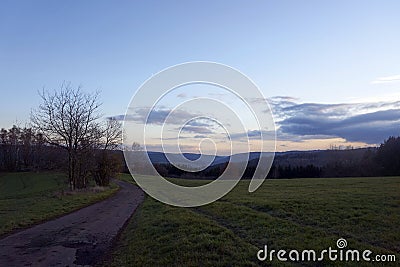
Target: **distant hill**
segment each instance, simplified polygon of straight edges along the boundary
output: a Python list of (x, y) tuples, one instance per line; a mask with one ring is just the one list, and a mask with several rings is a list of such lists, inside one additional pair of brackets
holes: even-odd
[[(206, 161), (211, 161), (213, 165), (226, 162), (230, 159), (226, 156), (218, 156), (208, 155), (204, 155), (193, 153), (183, 153), (183, 156), (187, 159), (192, 161), (199, 160), (202, 156), (202, 160), (198, 163), (200, 164)], [(170, 162), (167, 157), (171, 159), (177, 158), (180, 154), (169, 153), (157, 152), (153, 152), (149, 151), (147, 153), (150, 159), (153, 164), (169, 164)], [(184, 164), (184, 162), (179, 162), (178, 160), (178, 165), (180, 164)]]
[[(300, 151), (275, 152), (274, 164), (282, 166), (306, 166), (311, 164), (320, 167), (339, 161), (344, 163), (357, 162), (361, 160), (366, 150), (376, 150), (376, 148), (359, 148), (361, 149), (341, 150), (322, 150)], [(206, 161), (212, 161), (211, 166), (223, 164), (229, 162), (230, 158), (234, 162), (239, 162), (248, 161), (250, 166), (256, 165), (260, 156), (260, 152), (251, 152), (249, 153), (241, 153), (230, 156), (220, 156), (204, 155), (193, 153), (184, 153), (183, 156), (187, 159), (193, 161), (198, 160), (202, 156), (203, 161), (199, 161), (199, 164), (203, 164)], [(167, 156), (171, 158), (177, 157), (178, 154), (169, 153), (165, 154), (161, 152), (153, 152), (149, 151), (148, 153), (149, 157), (153, 164), (168, 164), (169, 162)], [(270, 156), (273, 154), (268, 152), (263, 152), (265, 156)]]

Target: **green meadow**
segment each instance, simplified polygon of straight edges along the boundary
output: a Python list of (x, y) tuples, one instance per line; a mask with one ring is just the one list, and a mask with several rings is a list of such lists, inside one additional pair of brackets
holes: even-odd
[[(400, 177), (379, 177), (375, 178), (341, 178), (274, 180), (267, 180), (254, 194), (247, 191), (249, 181), (241, 181), (231, 192), (221, 199), (211, 204), (196, 208), (178, 208), (163, 204), (148, 196), (122, 232), (105, 266), (255, 266), (259, 265), (288, 266), (297, 265), (320, 266), (369, 265), (364, 262), (306, 262), (300, 263), (272, 261), (258, 261), (256, 254), (265, 244), (270, 249), (300, 250), (309, 249), (320, 251), (329, 247), (336, 248), (336, 242), (340, 237), (347, 240), (347, 249), (371, 250), (374, 254), (395, 254), (398, 263), (400, 259)], [(204, 182), (172, 179), (176, 183), (192, 186)], [(130, 175), (124, 175), (120, 178), (132, 182)], [(383, 266), (395, 266), (395, 263), (387, 263)]]
[[(342, 178), (274, 180), (267, 180), (254, 194), (247, 191), (249, 181), (241, 181), (231, 192), (221, 199), (211, 204), (196, 208), (177, 208), (159, 202), (148, 196), (128, 222), (116, 241), (113, 249), (107, 256), (103, 266), (275, 266), (348, 266), (371, 265), (364, 262), (333, 262), (326, 260), (322, 262), (292, 262), (266, 261), (262, 262), (257, 259), (257, 252), (267, 244), (269, 249), (299, 250), (312, 249), (318, 252), (329, 247), (336, 248), (336, 241), (340, 238), (345, 238), (348, 245), (346, 249), (371, 250), (374, 254), (395, 255), (398, 263), (400, 256), (400, 177), (379, 177), (375, 178)], [(0, 173), (0, 235), (4, 236), (11, 232), (60, 216), (108, 197), (118, 190), (117, 185), (97, 192), (90, 190), (72, 193), (68, 191), (65, 175), (55, 173), (21, 173)], [(171, 179), (175, 183), (188, 186), (198, 185), (208, 181)], [(129, 175), (120, 175), (121, 180), (133, 182)], [(396, 266), (396, 263), (388, 262), (381, 266)]]
[(18, 229), (24, 228), (65, 214), (99, 201), (108, 197), (118, 190), (117, 186), (113, 185), (109, 188), (94, 190), (70, 193), (68, 189), (67, 178), (62, 174), (49, 172), (47, 173), (19, 172), (15, 173), (4, 173), (0, 174), (0, 237)]

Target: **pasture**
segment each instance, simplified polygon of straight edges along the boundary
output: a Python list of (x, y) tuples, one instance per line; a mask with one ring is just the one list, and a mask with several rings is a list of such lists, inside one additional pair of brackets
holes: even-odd
[(0, 237), (17, 229), (25, 228), (31, 225), (45, 221), (73, 211), (91, 204), (106, 198), (114, 193), (119, 189), (116, 185), (103, 189), (98, 192), (91, 190), (80, 192), (69, 193), (67, 180), (64, 174), (50, 172), (42, 173), (20, 172), (14, 173), (4, 173), (0, 174)]
[[(254, 193), (247, 192), (249, 181), (241, 181), (231, 192), (221, 199), (211, 204), (196, 208), (178, 208), (163, 204), (147, 196), (143, 204), (131, 219), (117, 241), (108, 261), (105, 262), (105, 266), (232, 266), (283, 265), (283, 262), (259, 262), (256, 253), (267, 244), (270, 249), (294, 249), (298, 250), (309, 249), (320, 251), (329, 247), (336, 248), (336, 241), (340, 238), (346, 238), (348, 245), (346, 249), (371, 250), (374, 254), (395, 254), (398, 263), (400, 256), (400, 182), (400, 177), (378, 177), (376, 178), (343, 178), (266, 180), (262, 186)], [(364, 262), (337, 262), (325, 261), (321, 263), (311, 262), (302, 264), (313, 266), (318, 265), (368, 265)], [(175, 180), (177, 183), (192, 186), (204, 181)], [(130, 175), (124, 175), (120, 178), (132, 182)], [(385, 266), (393, 266), (397, 263), (386, 263)], [(289, 266), (299, 263), (285, 262)]]

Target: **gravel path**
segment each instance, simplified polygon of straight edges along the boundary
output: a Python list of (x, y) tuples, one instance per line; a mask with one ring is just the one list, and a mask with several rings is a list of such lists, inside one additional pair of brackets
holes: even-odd
[(144, 200), (144, 192), (136, 186), (122, 181), (115, 181), (121, 188), (115, 195), (110, 198), (54, 220), (41, 224), (9, 236), (0, 240), (0, 266), (80, 266), (84, 265), (89, 266), (94, 265), (108, 250), (112, 244), (113, 239), (138, 206)]

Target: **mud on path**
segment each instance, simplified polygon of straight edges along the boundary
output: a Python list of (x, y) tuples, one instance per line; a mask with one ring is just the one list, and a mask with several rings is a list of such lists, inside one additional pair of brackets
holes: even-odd
[(121, 188), (115, 195), (107, 199), (62, 217), (33, 227), (9, 236), (0, 240), (0, 266), (69, 266), (94, 265), (110, 249), (113, 239), (138, 206), (144, 199), (144, 192), (136, 186), (126, 182), (120, 181), (115, 181)]

